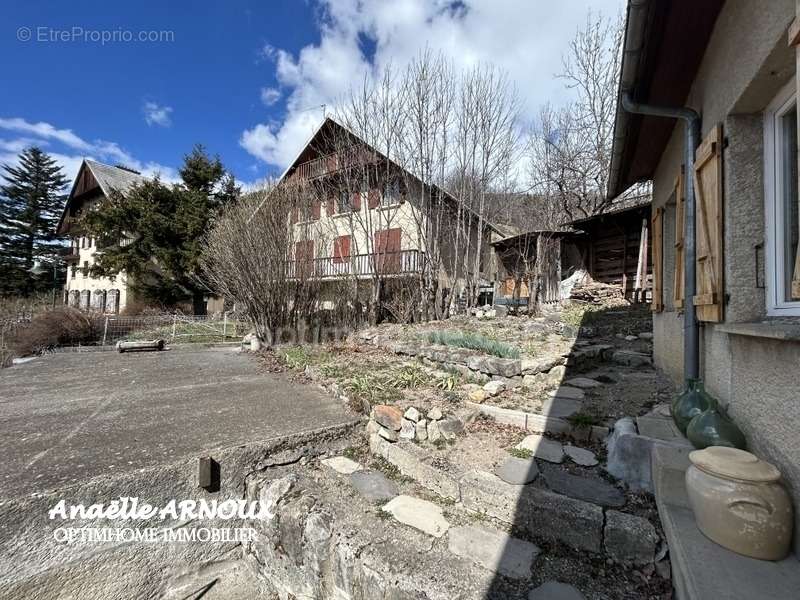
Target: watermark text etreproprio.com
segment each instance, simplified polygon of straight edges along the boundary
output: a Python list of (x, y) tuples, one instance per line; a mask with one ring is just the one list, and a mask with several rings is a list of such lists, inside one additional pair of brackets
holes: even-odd
[(140, 30), (136, 31), (122, 28), (110, 29), (88, 29), (81, 26), (74, 26), (67, 28), (58, 28), (46, 26), (26, 27), (28, 26), (18, 27), (16, 34), (17, 40), (23, 42), (50, 43), (96, 43), (101, 45), (119, 43), (170, 43), (175, 41), (174, 30)]

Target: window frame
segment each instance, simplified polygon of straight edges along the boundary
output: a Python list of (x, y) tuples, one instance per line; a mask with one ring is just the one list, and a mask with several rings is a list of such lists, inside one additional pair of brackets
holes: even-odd
[(789, 301), (782, 299), (784, 295), (784, 279), (788, 260), (793, 265), (794, 257), (786, 257), (784, 244), (785, 218), (783, 207), (783, 178), (779, 170), (782, 163), (783, 153), (780, 130), (781, 118), (795, 107), (799, 110), (795, 77), (793, 77), (778, 93), (766, 109), (764, 115), (764, 175), (765, 197), (765, 233), (766, 307), (768, 316), (800, 316), (800, 300)]

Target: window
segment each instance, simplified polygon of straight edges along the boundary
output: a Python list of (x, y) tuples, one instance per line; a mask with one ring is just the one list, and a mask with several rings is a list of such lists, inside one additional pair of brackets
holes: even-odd
[(88, 276), (89, 270), (89, 266), (88, 261), (84, 261), (82, 270), (82, 274), (83, 278), (87, 278)]
[(75, 265), (73, 264), (71, 268), (71, 277), (72, 279), (76, 278), (77, 274), (77, 265)]
[(387, 206), (399, 203), (401, 200), (401, 194), (400, 179), (393, 179), (385, 184), (383, 192), (381, 204)]
[(800, 316), (800, 256), (798, 248), (798, 232), (800, 225), (798, 190), (798, 146), (796, 85), (793, 79), (778, 95), (768, 108), (765, 117), (765, 174), (766, 224), (767, 314), (775, 316)]

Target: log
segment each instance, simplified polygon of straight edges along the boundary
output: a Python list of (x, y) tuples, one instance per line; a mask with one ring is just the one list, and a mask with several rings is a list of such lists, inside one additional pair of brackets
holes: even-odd
[(127, 351), (146, 351), (151, 350), (160, 351), (164, 349), (165, 343), (163, 339), (158, 339), (156, 340), (128, 341), (118, 341), (116, 345), (117, 350), (121, 353)]

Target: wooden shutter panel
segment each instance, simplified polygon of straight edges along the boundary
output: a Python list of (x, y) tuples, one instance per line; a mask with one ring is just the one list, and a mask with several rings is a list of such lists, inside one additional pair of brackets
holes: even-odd
[(378, 207), (380, 203), (380, 193), (378, 189), (373, 188), (369, 190), (368, 195), (368, 207), (371, 209)]
[(697, 149), (694, 168), (695, 174), (694, 186), (696, 199), (696, 279), (697, 294), (693, 298), (698, 320), (708, 322), (721, 322), (723, 317), (723, 264), (722, 179), (722, 127), (718, 124), (708, 135)]
[(663, 219), (664, 209), (659, 207), (655, 209), (651, 221), (652, 236), (653, 286), (651, 310), (655, 312), (661, 312), (663, 308)]
[(675, 183), (676, 208), (675, 229), (675, 264), (673, 286), (673, 306), (681, 309), (684, 305), (684, 285), (685, 281), (684, 272), (685, 261), (684, 246), (685, 224), (685, 197), (683, 165)]

